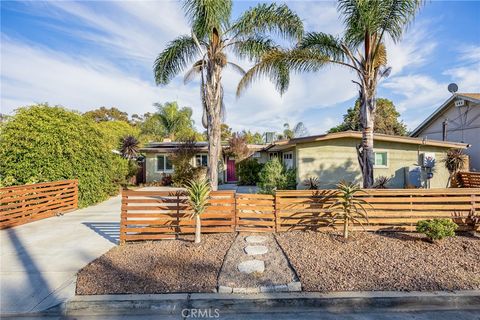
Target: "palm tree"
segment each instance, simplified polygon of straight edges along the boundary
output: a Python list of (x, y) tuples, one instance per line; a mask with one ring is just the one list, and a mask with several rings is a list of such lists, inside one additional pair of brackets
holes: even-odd
[(200, 215), (205, 211), (208, 201), (209, 196), (211, 191), (209, 183), (207, 180), (191, 180), (184, 186), (187, 190), (188, 201), (192, 208), (192, 218), (195, 218), (195, 243), (201, 243), (201, 222)]
[(292, 129), (288, 123), (284, 123), (284, 129), (283, 133), (282, 138), (289, 139), (307, 136), (308, 134), (308, 130), (303, 123), (304, 122), (298, 122)]
[(179, 108), (177, 102), (168, 102), (163, 105), (159, 103), (153, 103), (157, 110), (155, 114), (164, 130), (166, 136), (173, 140), (177, 137), (175, 136), (183, 133), (187, 135), (193, 135), (193, 130), (192, 109), (187, 107)]
[(196, 75), (200, 75), (200, 90), (203, 109), (202, 124), (206, 127), (209, 145), (208, 174), (213, 191), (217, 189), (218, 179), (218, 166), (221, 149), (221, 125), (224, 114), (222, 75), (224, 69), (227, 65), (243, 74), (243, 69), (238, 65), (230, 61), (227, 57), (227, 50), (242, 58), (247, 58), (256, 62), (266, 52), (278, 47), (266, 34), (271, 33), (286, 39), (300, 39), (303, 34), (303, 25), (299, 17), (285, 5), (269, 4), (261, 4), (246, 11), (235, 21), (231, 22), (232, 0), (185, 0), (183, 8), (191, 24), (191, 35), (183, 35), (169, 43), (166, 49), (159, 54), (154, 64), (155, 81), (159, 85), (167, 85), (171, 79), (193, 62), (191, 69), (185, 75), (184, 79), (186, 83)]
[(128, 135), (123, 138), (121, 142), (120, 148), (120, 152), (122, 156), (123, 157), (130, 160), (136, 158), (138, 154), (139, 148), (139, 142), (134, 136)]
[(291, 50), (274, 49), (265, 54), (257, 64), (245, 74), (237, 89), (237, 95), (241, 94), (246, 87), (255, 79), (261, 76), (269, 76), (281, 93), (285, 92), (289, 84), (289, 72), (284, 70), (291, 70), (299, 72), (318, 71), (326, 65), (335, 64), (347, 68), (355, 73), (358, 79), (352, 81), (358, 85), (361, 108), (360, 117), (361, 128), (363, 135), (361, 143), (357, 146), (358, 160), (362, 171), (364, 188), (371, 188), (374, 182), (373, 175), (373, 139), (377, 86), (380, 79), (389, 75), (391, 68), (387, 68), (387, 53), (385, 45), (385, 39), (387, 35), (395, 42), (399, 41), (407, 25), (412, 21), (422, 4), (423, 0), (338, 0), (338, 9), (342, 16), (345, 26), (345, 30), (342, 38), (320, 32), (307, 33), (297, 46)]

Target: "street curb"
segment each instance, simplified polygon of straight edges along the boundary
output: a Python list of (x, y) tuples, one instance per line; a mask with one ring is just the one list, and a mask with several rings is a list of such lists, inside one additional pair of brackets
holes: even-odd
[(76, 296), (64, 303), (58, 305), (45, 311), (36, 313), (38, 315), (61, 315), (68, 316), (122, 314), (134, 314), (181, 315), (182, 310), (189, 309), (210, 310), (218, 310), (221, 314), (269, 312), (284, 312), (293, 307), (298, 308), (304, 308), (306, 312), (321, 309), (331, 312), (359, 312), (369, 310), (410, 311), (433, 310), (480, 310), (480, 290), (472, 290), (470, 291), (435, 292), (393, 292), (389, 291), (320, 293), (316, 292), (299, 292), (291, 293), (285, 292), (252, 294), (248, 295), (238, 294), (200, 293), (186, 294), (141, 294)]

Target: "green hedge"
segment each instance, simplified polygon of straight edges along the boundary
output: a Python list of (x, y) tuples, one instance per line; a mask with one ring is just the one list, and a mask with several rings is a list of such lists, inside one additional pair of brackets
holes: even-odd
[(238, 180), (238, 185), (256, 185), (259, 180), (259, 174), (262, 168), (263, 168), (263, 164), (259, 163), (256, 158), (248, 158), (241, 161), (236, 164), (236, 173)]
[(259, 174), (259, 180), (258, 185), (260, 193), (269, 194), (274, 194), (276, 190), (291, 190), (296, 189), (296, 173), (295, 169), (287, 169), (277, 158), (273, 158), (266, 163), (262, 169)]
[(128, 162), (112, 152), (112, 145), (104, 131), (99, 129), (93, 121), (75, 112), (67, 110), (61, 107), (51, 107), (45, 104), (22, 107), (0, 127), (0, 178), (3, 185), (21, 184), (69, 179), (79, 179), (79, 206), (83, 207), (103, 200), (117, 193), (119, 185), (124, 182), (128, 171)]

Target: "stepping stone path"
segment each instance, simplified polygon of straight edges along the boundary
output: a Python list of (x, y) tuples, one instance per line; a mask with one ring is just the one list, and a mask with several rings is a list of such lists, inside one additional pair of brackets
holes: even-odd
[(245, 247), (244, 251), (248, 254), (246, 255), (260, 255), (264, 254), (268, 252), (268, 248), (265, 246), (254, 246), (248, 245), (250, 246)]
[[(289, 265), (288, 261), (272, 235), (265, 236), (255, 235), (245, 236), (239, 234), (226, 257), (218, 281), (218, 293), (231, 293), (246, 294), (266, 292), (301, 291), (301, 284), (294, 272)], [(265, 268), (270, 268), (267, 273)]]
[(263, 273), (265, 269), (265, 265), (264, 261), (258, 260), (251, 260), (242, 262), (238, 265), (238, 269), (240, 272), (247, 273), (252, 273), (254, 272)]

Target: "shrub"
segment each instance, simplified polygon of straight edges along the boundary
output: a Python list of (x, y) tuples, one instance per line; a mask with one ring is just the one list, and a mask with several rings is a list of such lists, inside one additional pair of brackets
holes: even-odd
[(175, 151), (169, 154), (171, 160), (174, 167), (174, 171), (172, 175), (172, 181), (174, 186), (178, 187), (182, 187), (188, 183), (189, 181), (198, 180), (202, 174), (204, 170), (200, 167), (194, 167), (192, 164), (192, 159), (197, 152), (194, 141), (190, 140), (191, 141), (182, 142)]
[(455, 236), (455, 230), (459, 227), (452, 220), (444, 218), (446, 219), (442, 219), (422, 220), (417, 222), (416, 228), (417, 232), (423, 233), (427, 236), (430, 241), (440, 240), (446, 237), (451, 237)]
[(302, 184), (309, 190), (317, 190), (319, 186), (319, 181), (318, 177), (308, 177), (308, 178), (304, 180)]
[(164, 186), (171, 186), (173, 182), (172, 177), (170, 174), (166, 174), (162, 176), (161, 181), (161, 185)]
[(262, 168), (263, 168), (263, 164), (259, 163), (256, 159), (252, 158), (248, 158), (241, 161), (236, 164), (236, 172), (238, 180), (238, 185), (255, 185), (259, 180), (259, 174)]
[(373, 188), (378, 189), (388, 189), (388, 184), (389, 184), (391, 180), (392, 179), (384, 176), (380, 176), (376, 178), (374, 183)]
[(275, 158), (268, 161), (261, 170), (259, 174), (259, 180), (258, 184), (260, 193), (270, 194), (274, 194), (276, 190), (296, 189), (296, 173), (294, 169), (286, 169), (280, 162), (277, 158)]
[(0, 176), (2, 180), (17, 185), (35, 182), (44, 182), (68, 179), (79, 179), (79, 205), (83, 207), (100, 201), (118, 192), (118, 185), (124, 182), (128, 171), (128, 164), (126, 160), (113, 153), (105, 136), (92, 120), (60, 107), (53, 107), (43, 104), (18, 109), (15, 114), (2, 124), (0, 135)]

